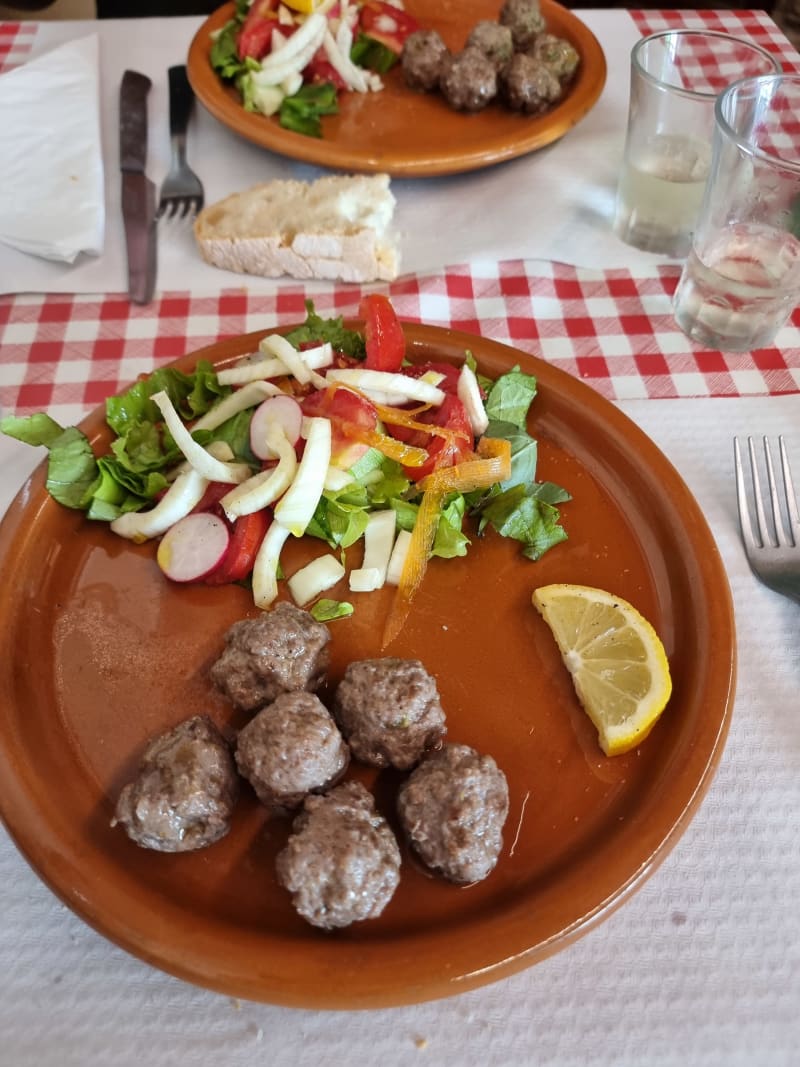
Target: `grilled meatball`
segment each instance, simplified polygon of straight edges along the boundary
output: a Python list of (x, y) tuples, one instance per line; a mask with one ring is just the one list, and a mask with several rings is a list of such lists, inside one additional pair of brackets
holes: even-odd
[(482, 20), (477, 23), (471, 32), (467, 40), (467, 46), (477, 47), (486, 55), (498, 70), (505, 66), (510, 60), (514, 51), (512, 32), (510, 28), (490, 20)]
[(545, 64), (556, 76), (563, 83), (569, 81), (574, 75), (580, 63), (580, 55), (570, 42), (549, 33), (543, 33), (537, 37), (529, 53), (531, 55)]
[(502, 830), (508, 811), (508, 791), (505, 776), (490, 756), (482, 756), (469, 746), (450, 744), (425, 759), (401, 786), (398, 795), (398, 811), (401, 823), (412, 846), (425, 865), (439, 872), (450, 881), (460, 884), (473, 883), (486, 877), (494, 867), (502, 846)]
[(260, 801), (273, 810), (284, 812), (297, 807), (308, 793), (322, 791), (340, 779), (349, 764), (349, 751), (330, 713), (314, 694), (301, 691), (281, 695), (271, 704), (264, 708), (239, 732), (235, 754), (236, 762), (240, 772), (252, 785)]
[(313, 795), (306, 798), (303, 811), (295, 818), (292, 835), (276, 861), (278, 880), (293, 896), (293, 904), (298, 913), (312, 925), (326, 929), (341, 928), (354, 922), (378, 917), (397, 889), (401, 856), (395, 837), (385, 820), (375, 809), (372, 795), (358, 782), (348, 781), (322, 796)]
[(545, 21), (540, 11), (539, 0), (505, 0), (500, 13), (500, 23), (511, 29), (515, 51), (521, 51), (527, 49), (533, 42), (536, 36), (545, 29)]
[(443, 62), (439, 87), (448, 104), (454, 109), (469, 112), (479, 111), (493, 101), (497, 94), (497, 73), (494, 65), (478, 47), (467, 47), (460, 53), (446, 57)]
[(438, 744), (445, 733), (445, 715), (440, 703), (436, 683), (419, 661), (388, 658), (358, 661), (348, 665), (334, 697), (334, 714), (355, 758), (366, 764), (379, 767), (390, 765), (402, 770), (408, 769), (415, 765), (426, 750)]
[(406, 83), (410, 88), (421, 91), (431, 91), (437, 88), (444, 59), (448, 56), (449, 52), (438, 32), (434, 30), (421, 30), (411, 33), (404, 43), (401, 58), (401, 66)]
[(281, 693), (302, 690), (314, 692), (323, 683), (328, 666), (330, 633), (324, 624), (318, 622), (307, 612), (287, 602), (280, 602), (276, 607), (254, 619), (242, 620), (232, 625), (225, 634), (226, 649), (211, 668), (211, 677), (216, 686), (239, 707), (245, 710), (253, 710), (274, 701)]
[(131, 839), (143, 847), (165, 852), (185, 852), (210, 845), (227, 834), (238, 793), (239, 780), (228, 745), (211, 721), (206, 716), (194, 716), (151, 742), (145, 751), (136, 775), (122, 790), (111, 825), (122, 824)]
[(531, 115), (541, 114), (553, 105), (562, 95), (561, 83), (549, 67), (541, 61), (526, 53), (516, 53), (504, 74), (504, 91), (509, 107)]

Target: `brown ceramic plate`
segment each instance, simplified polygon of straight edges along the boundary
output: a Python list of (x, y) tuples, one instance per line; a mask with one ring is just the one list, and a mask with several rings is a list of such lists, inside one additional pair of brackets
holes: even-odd
[[(233, 2), (220, 7), (200, 28), (191, 43), (187, 63), (189, 78), (197, 96), (216, 119), (248, 140), (289, 157), (327, 167), (357, 172), (384, 172), (396, 176), (415, 177), (455, 173), (479, 168), (531, 152), (558, 140), (588, 112), (600, 96), (606, 77), (606, 60), (597, 39), (576, 15), (551, 0), (540, 0), (549, 31), (569, 40), (582, 56), (580, 69), (564, 100), (542, 117), (525, 117), (494, 104), (478, 114), (467, 115), (451, 111), (437, 94), (421, 94), (408, 89), (398, 68), (385, 75), (383, 91), (371, 94), (341, 93), (339, 114), (323, 118), (323, 136), (320, 140), (283, 129), (276, 118), (245, 111), (236, 90), (222, 82), (210, 65), (211, 32), (221, 29), (234, 13)], [(497, 19), (500, 0), (444, 0), (434, 5), (418, 0), (406, 0), (405, 8), (426, 28), (438, 29), (450, 49), (462, 49), (470, 28), (481, 19)]]
[[(538, 360), (480, 337), (413, 325), (406, 328), (412, 358), (460, 358), (470, 348), (484, 371), (493, 377), (519, 363), (540, 378), (530, 427), (540, 443), (540, 477), (566, 486), (575, 498), (562, 509), (569, 540), (535, 563), (523, 559), (516, 543), (491, 535), (474, 544), (466, 559), (432, 561), (406, 626), (387, 653), (422, 659), (438, 680), (451, 738), (492, 754), (508, 776), (511, 802), (504, 848), (495, 871), (481, 884), (461, 889), (424, 874), (406, 853), (399, 890), (379, 919), (326, 935), (300, 921), (273, 875), (273, 860), (287, 834), (286, 822), (270, 820), (246, 790), (228, 838), (196, 854), (166, 855), (141, 850), (109, 825), (116, 797), (148, 739), (196, 712), (209, 712), (224, 729), (242, 722), (211, 689), (205, 674), (231, 621), (256, 614), (247, 589), (170, 585), (157, 570), (153, 545), (134, 546), (48, 499), (40, 468), (20, 492), (0, 528), (0, 714), (0, 813), (20, 848), (50, 887), (87, 922), (133, 954), (180, 977), (236, 996), (321, 1009), (394, 1005), (445, 996), (492, 981), (533, 964), (572, 941), (622, 902), (665, 857), (698, 806), (721, 754), (733, 696), (735, 648), (731, 599), (720, 557), (698, 506), (669, 462), (633, 423), (586, 385)], [(665, 643), (674, 679), (674, 698), (640, 749), (613, 759), (603, 757), (590, 722), (578, 706), (550, 633), (529, 602), (535, 586), (562, 581), (598, 585), (630, 600), (653, 622)], [(380, 654), (378, 642), (392, 592), (356, 596), (355, 616), (332, 623), (333, 684), (349, 660)], [(201, 356), (222, 365), (255, 347), (253, 335), (219, 343), (179, 362), (187, 370)], [(360, 772), (390, 819), (396, 779)], [(107, 441), (101, 410), (83, 424), (96, 447)], [(295, 542), (284, 566), (289, 575), (308, 554), (309, 545)]]

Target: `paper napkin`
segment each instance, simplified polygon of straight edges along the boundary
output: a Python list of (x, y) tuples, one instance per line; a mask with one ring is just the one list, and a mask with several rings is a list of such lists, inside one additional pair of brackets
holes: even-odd
[(104, 177), (101, 151), (98, 36), (94, 34), (65, 44), (0, 76), (0, 212), (0, 241), (23, 252), (53, 260), (72, 264), (81, 252), (97, 255), (102, 251), (105, 221)]

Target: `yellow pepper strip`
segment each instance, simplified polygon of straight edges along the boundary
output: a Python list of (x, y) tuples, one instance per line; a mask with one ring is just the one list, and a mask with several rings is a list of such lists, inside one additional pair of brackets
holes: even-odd
[(422, 582), (427, 566), (439, 521), (443, 499), (452, 491), (466, 492), (479, 488), (486, 488), (509, 477), (511, 470), (511, 443), (503, 439), (483, 438), (479, 442), (476, 457), (465, 460), (454, 466), (435, 471), (421, 482), (423, 494), (400, 581), (383, 631), (382, 650), (399, 635), (407, 619), (412, 601)]
[(373, 447), (388, 457), (408, 467), (418, 467), (423, 465), (429, 458), (427, 450), (406, 444), (378, 431), (369, 429), (353, 422), (336, 418), (336, 425), (348, 438)]
[(421, 431), (434, 436), (439, 436), (450, 442), (470, 440), (469, 435), (463, 431), (438, 426), (417, 421), (414, 416), (431, 408), (432, 404), (421, 404), (412, 409), (400, 409), (393, 406), (381, 404), (374, 401), (363, 391), (352, 385), (333, 381), (328, 383), (328, 388), (332, 390), (344, 389), (357, 395), (371, 404), (377, 413), (382, 422), (388, 425), (401, 425), (409, 429)]

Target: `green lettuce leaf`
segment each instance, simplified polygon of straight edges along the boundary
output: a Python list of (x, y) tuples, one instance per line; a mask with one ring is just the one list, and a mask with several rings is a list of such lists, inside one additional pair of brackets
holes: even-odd
[(278, 111), (278, 117), (281, 126), (294, 132), (318, 138), (322, 136), (321, 117), (338, 113), (338, 101), (336, 88), (331, 82), (304, 84), (295, 94), (285, 97)]
[(536, 378), (516, 368), (498, 378), (490, 390), (485, 405), (487, 415), (491, 421), (510, 423), (521, 429), (525, 428), (528, 412), (537, 390)]
[(342, 317), (325, 319), (316, 314), (313, 302), (307, 299), (306, 304), (307, 317), (303, 325), (286, 334), (286, 339), (295, 347), (299, 349), (301, 345), (311, 342), (330, 342), (334, 350), (359, 359), (365, 358), (366, 352), (364, 339), (359, 333), (344, 326)]
[(332, 599), (322, 598), (314, 603), (309, 610), (311, 615), (319, 622), (327, 622), (353, 615), (354, 611), (353, 605), (349, 602), (337, 601)]
[(555, 505), (571, 499), (567, 492), (551, 482), (531, 485), (517, 485), (492, 498), (483, 508), (480, 516), (479, 533), (489, 524), (502, 536), (514, 538), (523, 544), (523, 555), (536, 561), (550, 548), (567, 539), (567, 534), (559, 523), (559, 512)]

